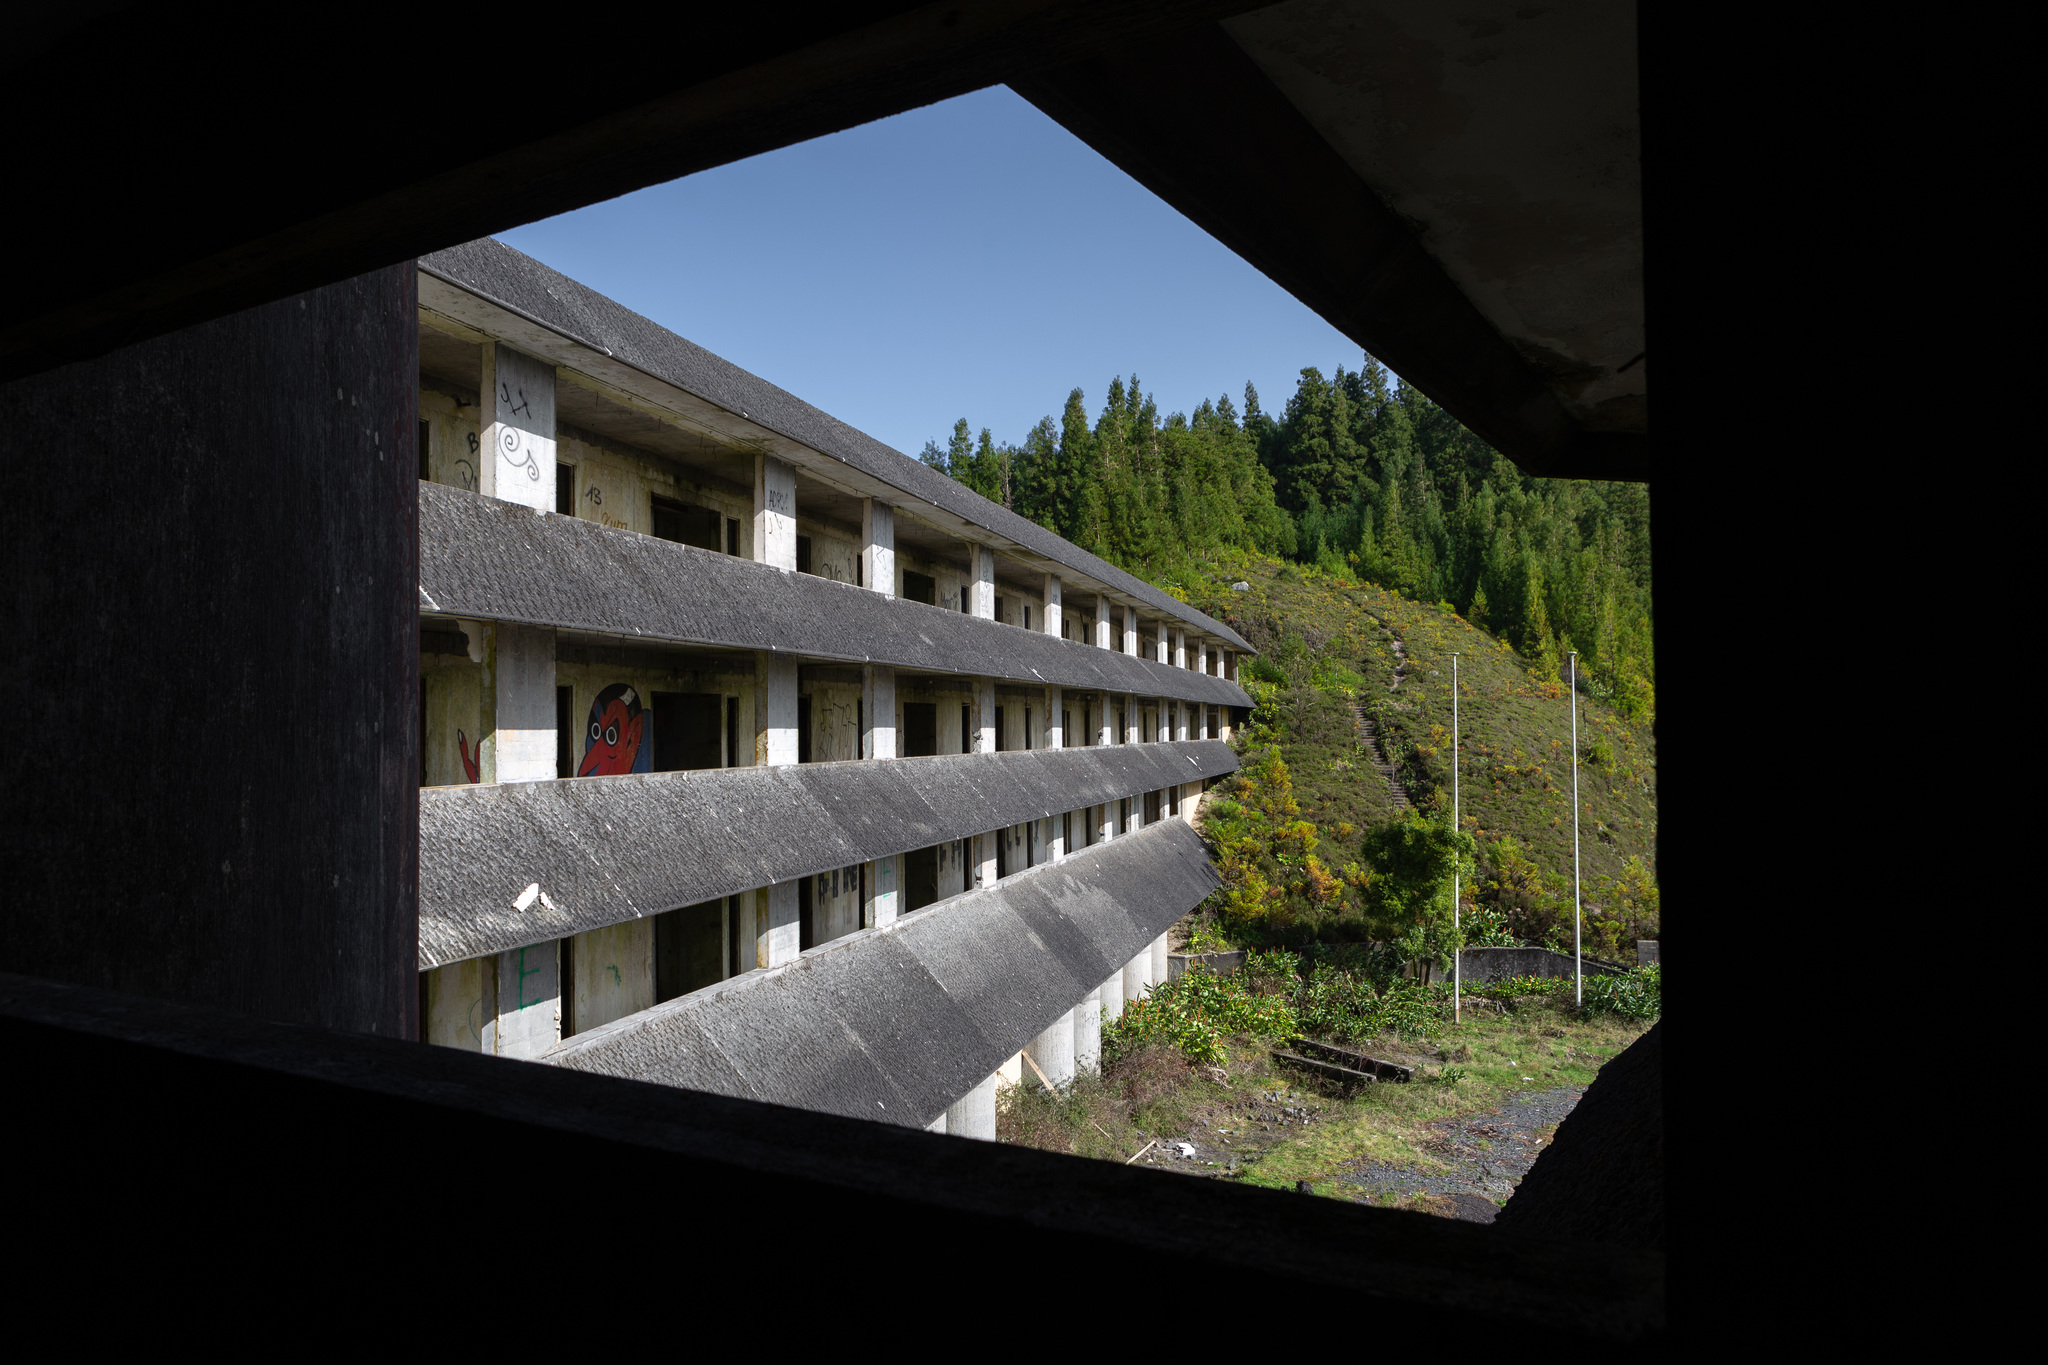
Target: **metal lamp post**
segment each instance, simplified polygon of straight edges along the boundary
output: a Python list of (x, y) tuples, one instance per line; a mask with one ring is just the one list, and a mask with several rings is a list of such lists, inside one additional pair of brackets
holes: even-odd
[(1579, 789), (1579, 753), (1577, 743), (1576, 704), (1576, 651), (1569, 651), (1572, 764), (1572, 791), (1574, 888), (1575, 1003), (1583, 1007), (1583, 960), (1581, 930), (1580, 846), (1579, 817), (1580, 812)]
[[(1454, 845), (1454, 1022), (1461, 1022), (1462, 948), (1461, 931), (1461, 861), (1456, 853)], [(1454, 652), (1451, 657), (1453, 664), (1453, 835), (1461, 831), (1459, 792), (1459, 687), (1458, 654)]]

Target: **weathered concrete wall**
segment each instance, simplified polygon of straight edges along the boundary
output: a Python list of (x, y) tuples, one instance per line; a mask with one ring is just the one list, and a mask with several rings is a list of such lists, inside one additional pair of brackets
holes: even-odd
[[(12, 467), (87, 494), (9, 500), (0, 522), (0, 609), (11, 656), (0, 695), (25, 737), (0, 757), (0, 844), (9, 872), (10, 910), (0, 918), (0, 969), (340, 1029), (411, 1037), (416, 1030), (415, 921), (418, 663), (416, 620), (417, 275), (409, 264), (375, 272), (7, 385), (0, 445)], [(103, 690), (109, 677), (141, 680), (120, 695)]]
[(655, 1003), (654, 920), (641, 919), (576, 935), (571, 939), (571, 1028), (580, 1033), (650, 1007)]
[[(1576, 963), (1572, 955), (1541, 948), (1472, 947), (1461, 950), (1460, 965), (1463, 983), (1470, 985), (1479, 985), (1496, 979), (1518, 976), (1535, 976), (1549, 979), (1572, 978)], [(1623, 967), (1588, 957), (1584, 959), (1585, 975), (1600, 975), (1623, 971)]]
[(752, 504), (747, 490), (697, 475), (680, 464), (574, 427), (561, 428), (557, 445), (559, 463), (573, 468), (575, 516), (607, 526), (653, 535), (652, 498), (659, 496), (690, 507), (707, 508), (719, 514), (722, 538), (727, 519), (741, 523), (742, 554), (747, 550)]

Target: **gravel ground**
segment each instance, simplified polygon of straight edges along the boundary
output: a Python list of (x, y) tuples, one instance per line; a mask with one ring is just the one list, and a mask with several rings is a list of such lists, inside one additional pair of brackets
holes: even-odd
[(1360, 1187), (1367, 1199), (1390, 1195), (1405, 1199), (1425, 1196), (1444, 1215), (1488, 1223), (1536, 1160), (1539, 1131), (1563, 1121), (1586, 1091), (1582, 1085), (1515, 1094), (1493, 1111), (1431, 1123), (1430, 1151), (1451, 1169), (1437, 1174), (1367, 1161), (1348, 1163), (1335, 1178)]

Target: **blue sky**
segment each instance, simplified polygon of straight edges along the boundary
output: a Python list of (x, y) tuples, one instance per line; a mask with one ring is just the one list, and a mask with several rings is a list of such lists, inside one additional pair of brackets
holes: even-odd
[(1016, 95), (997, 87), (612, 200), (503, 234), (501, 239), (910, 455), (947, 436), (958, 416), (1013, 442), (1081, 386), (1094, 416), (1112, 376), (1133, 374), (1169, 413), (1255, 382), (1267, 411), (1281, 410), (1303, 366), (1358, 368), (1361, 351), (1307, 308)]

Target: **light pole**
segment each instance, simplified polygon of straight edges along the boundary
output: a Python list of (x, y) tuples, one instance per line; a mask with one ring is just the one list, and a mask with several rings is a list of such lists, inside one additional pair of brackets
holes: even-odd
[[(1454, 841), (1454, 1022), (1461, 1022), (1462, 943), (1461, 936), (1461, 863)], [(1461, 831), (1459, 792), (1459, 715), (1458, 702), (1459, 654), (1454, 651), (1452, 655), (1453, 669), (1453, 828), (1454, 836)]]
[(1580, 850), (1579, 819), (1580, 807), (1578, 781), (1579, 763), (1576, 720), (1576, 651), (1570, 651), (1570, 699), (1571, 715), (1574, 890), (1575, 1003), (1583, 1007), (1583, 962), (1581, 930)]

